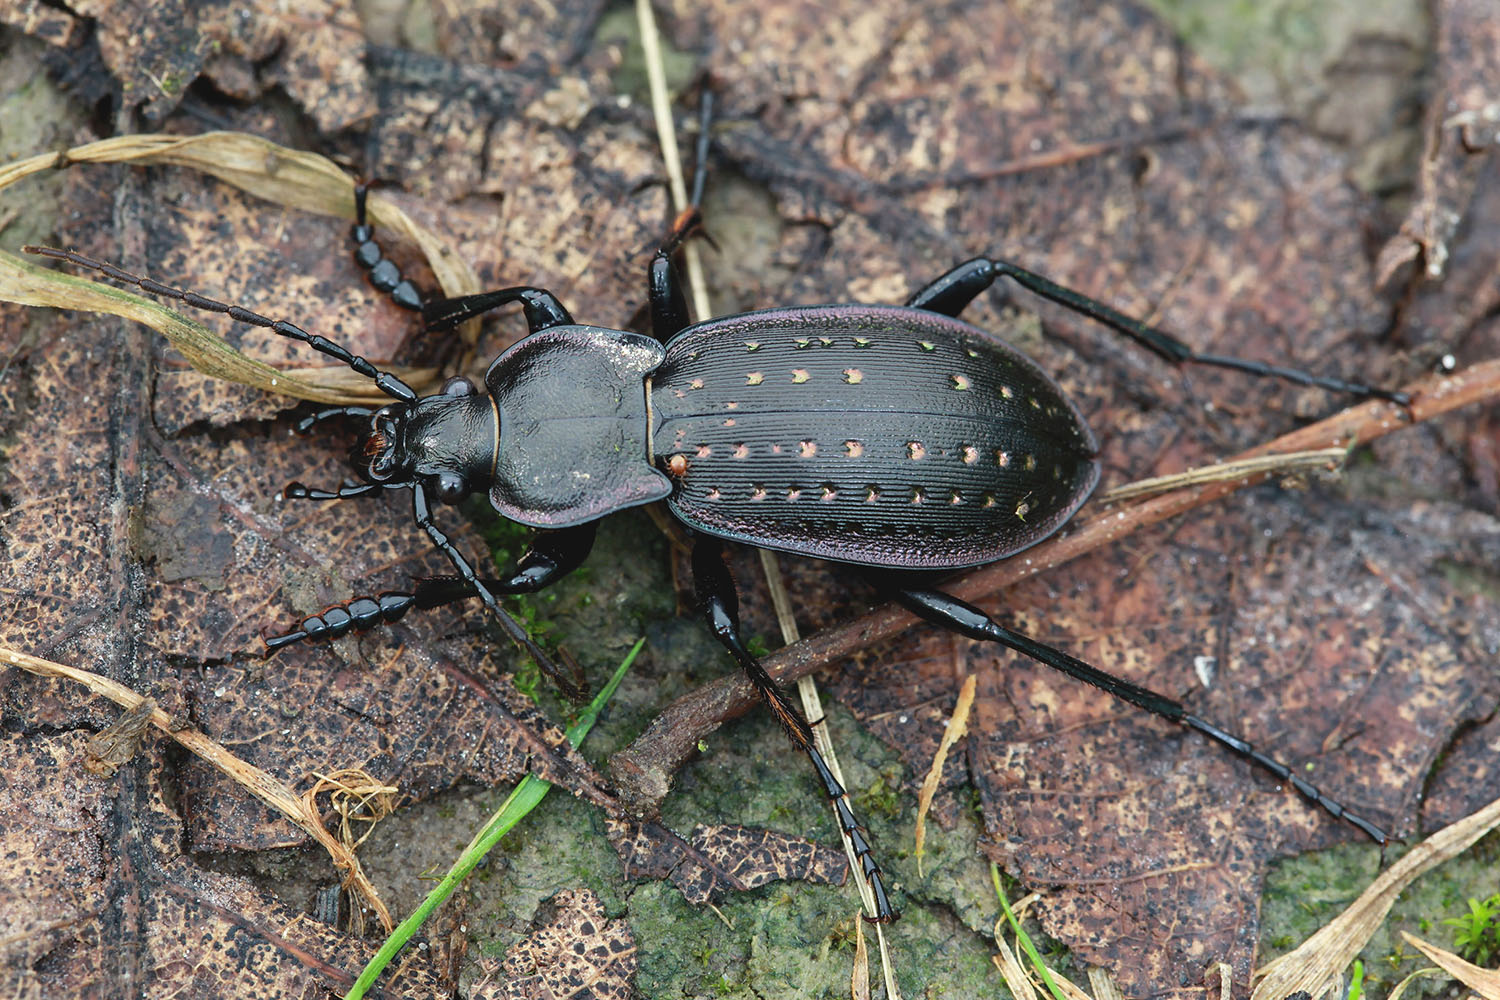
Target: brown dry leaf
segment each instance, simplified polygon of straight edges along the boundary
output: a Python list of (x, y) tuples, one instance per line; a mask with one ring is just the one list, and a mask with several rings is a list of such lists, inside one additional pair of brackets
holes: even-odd
[(626, 1000), (636, 995), (633, 984), (637, 963), (635, 940), (625, 920), (606, 919), (603, 901), (588, 889), (562, 891), (538, 908), (529, 937), (508, 952), (501, 969), (503, 981), (473, 994), (478, 998), (525, 1000), (540, 997), (567, 997), (571, 1000)]
[(150, 123), (161, 122), (175, 110), (201, 74), (224, 91), (246, 102), (260, 97), (272, 86), (279, 86), (323, 130), (332, 132), (368, 118), (376, 110), (362, 61), (365, 43), (355, 5), (344, 0), (314, 0), (291, 7), (262, 2), (192, 4), (183, 2), (133, 3), (122, 0), (95, 0), (45, 12), (32, 4), (6, 5), (6, 21), (58, 48), (52, 55), (60, 69), (65, 63), (76, 87), (100, 99), (108, 95)]
[[(160, 783), (164, 772), (160, 754), (147, 750), (150, 767), (123, 767), (115, 781), (100, 781), (86, 775), (88, 733), (75, 730), (49, 736), (11, 733), (0, 744), (0, 841), (6, 861), (0, 884), (0, 911), (4, 916), (8, 993), (24, 997), (118, 995), (121, 991), (266, 998), (345, 990), (374, 949), (233, 878), (205, 870), (180, 853), (181, 815)], [(387, 980), (393, 996), (434, 997), (439, 980), (413, 963)]]
[(669, 878), (689, 902), (700, 904), (721, 900), (726, 891), (742, 891), (782, 880), (841, 885), (849, 876), (848, 864), (841, 851), (786, 834), (738, 826), (698, 826), (686, 839), (664, 838), (660, 825), (613, 821), (606, 824), (611, 839), (628, 873), (634, 877)]
[(551, 65), (570, 65), (589, 55), (598, 20), (606, 5), (602, 0), (471, 0), (460, 7), (438, 5), (433, 8), (434, 32), (443, 39), (444, 52), (454, 63), (507, 66), (534, 60)]

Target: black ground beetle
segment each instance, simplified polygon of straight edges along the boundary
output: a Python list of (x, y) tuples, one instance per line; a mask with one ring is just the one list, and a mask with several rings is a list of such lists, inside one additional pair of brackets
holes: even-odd
[[(299, 327), (139, 277), (68, 251), (27, 248), (305, 343), (373, 380), (394, 402), (378, 409), (351, 406), (323, 410), (301, 422), (302, 431), (330, 418), (367, 418), (368, 428), (351, 454), (363, 483), (329, 491), (290, 484), (287, 498), (329, 500), (409, 488), (415, 520), (458, 575), (417, 580), (412, 591), (360, 597), (303, 620), (295, 631), (266, 640), (271, 651), (300, 640), (329, 639), (398, 619), (412, 608), (431, 608), (476, 596), (544, 668), (572, 687), (498, 603), (495, 595), (536, 592), (579, 566), (591, 548), (599, 517), (660, 499), (695, 532), (695, 588), (711, 627), (796, 745), (809, 755), (876, 900), (875, 921), (895, 919), (877, 864), (840, 784), (813, 743), (811, 727), (741, 641), (736, 594), (720, 548), (726, 540), (847, 563), (882, 573), (895, 598), (920, 617), (974, 639), (997, 642), (1211, 738), (1289, 783), (1303, 796), (1382, 843), (1386, 834), (1244, 740), (1190, 713), (1181, 703), (1106, 673), (993, 621), (986, 613), (930, 586), (933, 576), (1006, 558), (1056, 533), (1089, 496), (1099, 477), (1095, 439), (1076, 407), (1033, 361), (957, 316), (1000, 276), (1113, 329), (1171, 362), (1208, 364), (1403, 404), (1403, 394), (1237, 358), (1198, 354), (1173, 337), (1011, 263), (982, 257), (960, 264), (897, 306), (848, 304), (773, 308), (691, 324), (671, 260), (676, 237), (656, 253), (648, 271), (652, 335), (579, 325), (550, 291), (528, 286), (424, 302), (373, 241), (362, 184), (356, 190), (355, 256), (377, 287), (440, 331), (508, 303), (522, 303), (530, 334), (498, 357), (486, 372), (483, 392), (465, 377), (450, 378), (436, 395), (421, 397), (398, 377)], [(482, 578), (432, 519), (431, 499), (454, 503), (482, 491), (502, 516), (542, 530), (508, 577)]]

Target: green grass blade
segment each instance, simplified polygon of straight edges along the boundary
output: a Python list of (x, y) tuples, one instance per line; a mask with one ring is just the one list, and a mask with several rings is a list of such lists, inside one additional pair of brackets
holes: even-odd
[(1003, 911), (1013, 931), (1016, 935), (1018, 945), (1026, 955), (1033, 968), (1038, 974), (1054, 1000), (1068, 1000), (1052, 978), (1050, 970), (1042, 960), (1030, 938), (1023, 930), (1009, 903), (1001, 885), (998, 866), (991, 862), (990, 869), (994, 888)]
[[(528, 775), (520, 783), (414, 912), (396, 928), (366, 966), (344, 1000), (361, 1000), (380, 974), (423, 925), (432, 912), (445, 901), (495, 844), (544, 798), (552, 786), (550, 782)], [(575, 748), (580, 745), (645, 643), (643, 638), (634, 645), (608, 682), (567, 731), (568, 742)]]

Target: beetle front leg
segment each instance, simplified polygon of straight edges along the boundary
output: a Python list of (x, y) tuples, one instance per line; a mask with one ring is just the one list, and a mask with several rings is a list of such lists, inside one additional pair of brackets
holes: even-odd
[(1148, 712), (1197, 731), (1293, 786), (1301, 795), (1336, 818), (1348, 822), (1382, 845), (1389, 839), (1382, 829), (1352, 812), (1301, 777), (1293, 769), (1258, 750), (1246, 740), (1192, 714), (1180, 702), (1110, 674), (1057, 649), (1000, 625), (982, 610), (938, 590), (913, 588), (897, 590), (896, 599), (907, 609), (927, 621), (978, 641), (993, 641), (1101, 689)]
[(477, 574), (468, 560), (459, 552), (446, 535), (434, 522), (424, 485), (412, 484), (414, 521), (428, 536), (433, 545), (450, 561), (460, 578), (484, 604), (487, 609), (507, 633), (572, 700), (582, 700), (585, 692), (578, 683), (563, 676), (560, 670), (535, 642), (520, 624), (500, 606), (494, 594)]
[(368, 483), (340, 487), (336, 492), (310, 487), (295, 481), (286, 486), (282, 492), (283, 499), (325, 501), (352, 498), (366, 495), (384, 489), (406, 488), (407, 483)]
[(863, 829), (854, 817), (846, 791), (816, 747), (811, 726), (743, 643), (740, 634), (737, 593), (718, 541), (705, 536), (698, 539), (693, 552), (693, 571), (697, 596), (713, 633), (742, 667), (757, 693), (794, 743), (808, 755), (834, 808), (841, 831), (848, 839), (875, 901), (874, 922), (889, 922), (898, 918), (886, 893), (879, 865), (874, 860), (871, 846)]
[[(381, 624), (393, 624), (412, 610), (429, 610), (478, 596), (474, 588), (460, 577), (447, 576), (416, 579), (411, 592), (388, 591), (372, 596), (359, 596), (302, 619), (296, 629), (279, 635), (263, 637), (269, 655), (286, 646), (305, 641), (330, 641), (354, 632), (366, 632)], [(595, 538), (597, 521), (571, 528), (539, 533), (511, 573), (504, 578), (485, 578), (480, 582), (493, 593), (511, 595), (538, 592), (574, 570), (587, 558)]]

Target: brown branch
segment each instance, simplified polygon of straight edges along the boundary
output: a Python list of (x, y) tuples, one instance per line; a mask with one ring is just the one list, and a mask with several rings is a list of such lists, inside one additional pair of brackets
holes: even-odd
[[(758, 703), (752, 688), (738, 671), (693, 690), (670, 704), (631, 745), (611, 757), (610, 768), (618, 793), (638, 815), (653, 815), (668, 790), (670, 779), (703, 737), (726, 721), (744, 714)], [(1148, 526), (1209, 503), (1265, 478), (1261, 475), (1185, 488), (1096, 514), (1016, 557), (986, 565), (948, 582), (944, 589), (963, 600), (978, 601), (1029, 577), (1051, 569)], [(1235, 457), (1242, 459), (1264, 454), (1330, 447), (1353, 447), (1475, 403), (1500, 401), (1500, 359), (1478, 364), (1456, 374), (1425, 379), (1408, 389), (1413, 402), (1405, 409), (1389, 403), (1366, 401), (1322, 421), (1285, 435)], [(763, 662), (771, 674), (785, 684), (916, 625), (919, 619), (895, 604), (884, 604), (844, 625), (824, 631), (770, 655)]]

